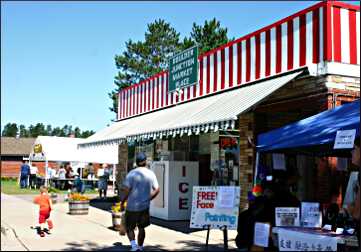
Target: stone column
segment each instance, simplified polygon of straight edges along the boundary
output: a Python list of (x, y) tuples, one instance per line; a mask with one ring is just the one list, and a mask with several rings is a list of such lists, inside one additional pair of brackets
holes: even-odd
[(241, 190), (240, 203), (240, 210), (244, 209), (248, 207), (248, 199), (247, 194), (252, 188), (253, 184), (253, 180), (254, 170), (255, 152), (252, 146), (248, 141), (248, 137), (254, 141), (254, 126), (255, 120), (253, 111), (249, 113), (242, 114), (239, 116), (240, 148), (240, 186)]

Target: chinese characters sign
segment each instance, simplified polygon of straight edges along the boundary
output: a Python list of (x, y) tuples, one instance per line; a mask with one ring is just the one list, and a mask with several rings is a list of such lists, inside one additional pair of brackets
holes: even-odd
[(193, 193), (192, 208), (190, 226), (192, 228), (203, 228), (208, 225), (212, 228), (218, 228), (226, 225), (228, 229), (237, 229), (240, 195), (240, 188), (235, 186), (219, 186), (217, 187), (213, 186), (205, 187), (193, 186)]
[(279, 251), (337, 251), (337, 238), (335, 237), (320, 235), (301, 232), (293, 231), (285, 229), (280, 228), (278, 231), (278, 245)]
[(178, 54), (172, 57), (169, 62), (169, 92), (175, 91), (178, 88), (183, 88), (192, 85), (197, 84), (198, 71), (198, 48), (197, 46), (185, 50)]

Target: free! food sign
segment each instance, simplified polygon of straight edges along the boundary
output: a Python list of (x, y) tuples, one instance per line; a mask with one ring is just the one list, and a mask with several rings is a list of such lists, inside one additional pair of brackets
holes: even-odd
[(226, 225), (228, 229), (237, 229), (240, 195), (240, 188), (235, 186), (212, 186), (206, 187), (194, 186), (193, 189), (192, 204), (192, 208), (190, 226), (192, 228), (203, 228), (208, 225), (212, 228), (218, 228)]

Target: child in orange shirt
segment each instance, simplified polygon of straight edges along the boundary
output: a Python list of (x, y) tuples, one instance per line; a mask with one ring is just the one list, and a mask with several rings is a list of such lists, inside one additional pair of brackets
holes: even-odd
[(46, 236), (45, 235), (44, 233), (45, 223), (47, 220), (48, 228), (49, 230), (53, 228), (53, 224), (51, 220), (49, 219), (51, 210), (52, 210), (53, 206), (52, 207), (52, 202), (48, 194), (48, 192), (47, 187), (41, 185), (40, 190), (40, 195), (35, 197), (34, 199), (34, 203), (39, 205), (40, 206), (39, 213), (40, 235), (42, 237)]

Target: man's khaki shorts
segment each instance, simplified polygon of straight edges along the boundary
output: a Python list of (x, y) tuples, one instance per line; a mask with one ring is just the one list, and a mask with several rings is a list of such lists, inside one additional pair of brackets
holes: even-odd
[(126, 210), (125, 215), (125, 224), (127, 231), (134, 230), (136, 226), (137, 227), (140, 228), (144, 228), (150, 225), (150, 220), (149, 209), (145, 209), (147, 210), (139, 211), (130, 211)]

